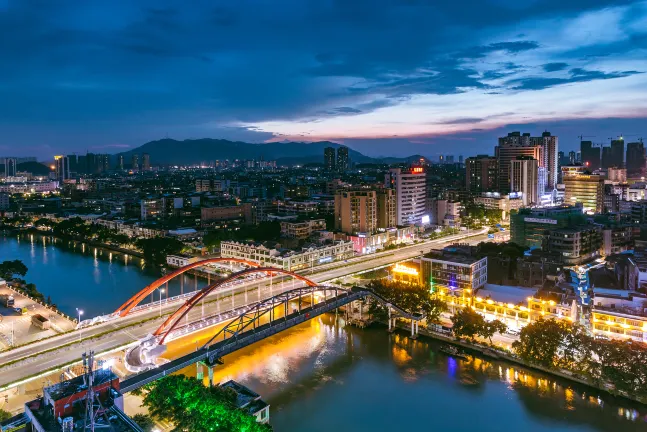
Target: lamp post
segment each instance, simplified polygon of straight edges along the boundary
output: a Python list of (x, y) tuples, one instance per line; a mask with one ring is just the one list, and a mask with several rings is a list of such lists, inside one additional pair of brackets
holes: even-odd
[[(76, 309), (78, 316), (78, 323), (80, 326), (81, 318), (81, 317), (83, 314), (84, 313), (82, 309), (76, 308)], [(79, 327), (79, 342), (81, 339), (81, 334), (82, 332), (81, 327)]]
[(162, 294), (163, 294), (165, 290), (162, 288), (158, 288), (159, 292), (159, 315), (161, 318), (162, 310)]

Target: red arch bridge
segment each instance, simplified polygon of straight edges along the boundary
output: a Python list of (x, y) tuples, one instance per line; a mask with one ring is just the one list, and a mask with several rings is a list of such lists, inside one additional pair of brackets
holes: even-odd
[[(355, 301), (371, 298), (387, 306), (390, 319), (397, 315), (411, 320), (412, 335), (417, 331), (418, 323), (424, 317), (419, 314), (410, 314), (396, 306), (388, 303), (385, 299), (367, 289), (355, 287), (351, 289), (317, 285), (310, 281), (307, 286), (289, 290), (266, 299), (248, 307), (234, 318), (220, 330), (201, 348), (193, 352), (158, 366), (142, 364), (143, 368), (148, 369), (121, 382), (121, 389), (125, 392), (131, 391), (158, 379), (198, 362), (214, 365), (224, 356), (323, 314)], [(134, 353), (142, 346), (137, 346), (127, 357), (141, 357), (141, 353)], [(172, 328), (165, 322), (159, 329)], [(257, 271), (268, 271), (263, 268), (258, 268)]]

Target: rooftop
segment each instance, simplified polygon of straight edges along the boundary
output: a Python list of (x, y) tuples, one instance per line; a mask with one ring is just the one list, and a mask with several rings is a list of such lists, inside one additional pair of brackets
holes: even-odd
[[(68, 397), (88, 388), (83, 376), (78, 376), (72, 379), (45, 388), (44, 391), (55, 401)], [(108, 369), (99, 369), (94, 371), (94, 387), (98, 386), (116, 379), (118, 379), (118, 377), (115, 373)]]

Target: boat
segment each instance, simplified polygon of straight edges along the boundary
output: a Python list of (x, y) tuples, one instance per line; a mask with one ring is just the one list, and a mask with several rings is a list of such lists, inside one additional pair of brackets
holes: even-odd
[(467, 355), (465, 354), (460, 350), (454, 346), (443, 346), (438, 350), (441, 352), (450, 356), (455, 357), (462, 359), (467, 360), (469, 359)]

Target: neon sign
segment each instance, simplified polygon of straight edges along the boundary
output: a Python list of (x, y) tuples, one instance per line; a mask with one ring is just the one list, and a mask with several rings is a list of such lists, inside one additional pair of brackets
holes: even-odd
[(408, 267), (398, 263), (394, 267), (392, 271), (396, 273), (401, 273), (416, 276), (420, 273), (414, 268)]

